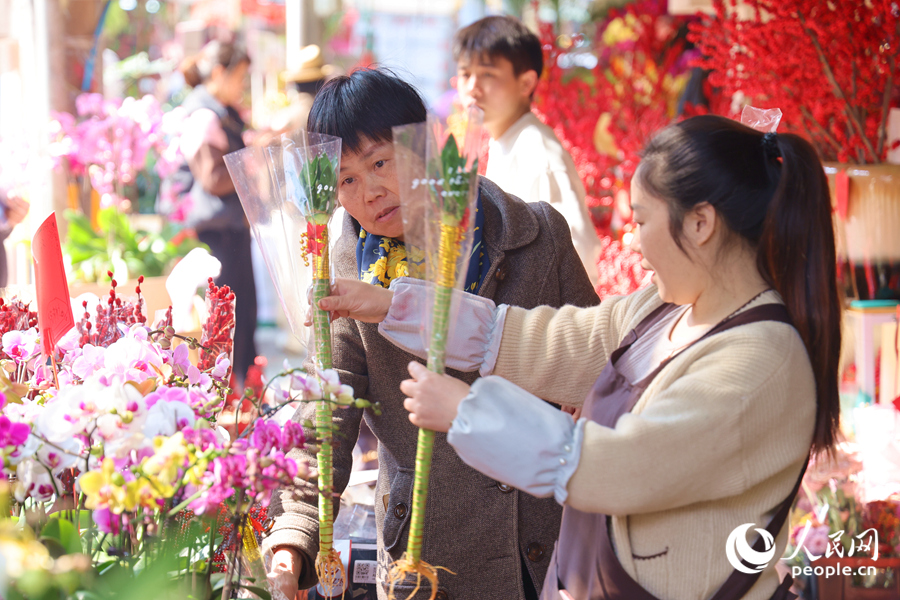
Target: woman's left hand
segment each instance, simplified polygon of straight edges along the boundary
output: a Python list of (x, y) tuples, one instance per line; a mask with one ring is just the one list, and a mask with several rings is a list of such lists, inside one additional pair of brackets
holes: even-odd
[[(329, 295), (321, 299), (318, 304), (318, 308), (329, 312), (331, 321), (341, 318), (348, 318), (367, 323), (381, 323), (390, 311), (393, 294), (391, 290), (357, 280), (337, 277), (333, 281)], [(307, 297), (310, 304), (306, 317), (305, 326), (310, 327), (313, 323), (313, 311), (312, 302), (313, 284), (307, 289)]]
[(403, 381), (400, 386), (401, 391), (408, 396), (404, 402), (404, 406), (410, 413), (409, 417), (411, 422), (418, 427), (440, 432), (447, 432), (456, 416), (460, 403), (469, 394), (470, 386), (450, 376), (436, 374), (417, 362), (411, 362), (407, 368), (413, 379)]

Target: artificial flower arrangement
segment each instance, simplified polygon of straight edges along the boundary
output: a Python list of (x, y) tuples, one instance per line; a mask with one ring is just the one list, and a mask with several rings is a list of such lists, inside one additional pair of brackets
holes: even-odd
[[(0, 593), (6, 598), (93, 598), (156, 597), (167, 592), (193, 598), (231, 598), (233, 592), (267, 599), (264, 558), (260, 556), (257, 538), (265, 527), (254, 508), (265, 507), (273, 490), (316, 475), (287, 456), (288, 451), (311, 443), (299, 423), (276, 424), (269, 418), (287, 403), (328, 397), (337, 406), (355, 403), (351, 391), (328, 369), (308, 375), (287, 367), (256, 396), (249, 392), (257, 418), (238, 434), (229, 435), (220, 419), (226, 405), (234, 294), (211, 283), (207, 295), (210, 313), (201, 341), (178, 337), (171, 326), (171, 310), (154, 325), (148, 326), (138, 285), (136, 302), (122, 299), (113, 280), (111, 292), (91, 311), (86, 303), (81, 317), (55, 348), (55, 369), (42, 355), (35, 315), (21, 300), (0, 301), (0, 449), (5, 477), (0, 482), (0, 560), (5, 562), (6, 581), (0, 579)], [(195, 365), (189, 360), (189, 346), (199, 348), (200, 361)]]

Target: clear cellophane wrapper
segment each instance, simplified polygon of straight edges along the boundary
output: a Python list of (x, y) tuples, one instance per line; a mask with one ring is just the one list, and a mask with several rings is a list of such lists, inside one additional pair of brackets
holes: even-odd
[[(481, 248), (473, 248), (473, 237), (478, 190), (478, 159), (481, 143), (483, 114), (474, 107), (467, 111), (451, 115), (445, 122), (430, 113), (426, 122), (395, 127), (393, 133), (406, 246), (410, 275), (436, 284), (427, 287), (420, 306), (424, 347), (430, 351), (435, 343), (446, 342), (446, 330), (455, 317), (458, 303), (446, 290), (464, 288), (470, 260), (476, 260)], [(437, 308), (447, 299), (441, 299), (436, 307), (436, 294), (446, 294), (449, 298), (449, 311)]]

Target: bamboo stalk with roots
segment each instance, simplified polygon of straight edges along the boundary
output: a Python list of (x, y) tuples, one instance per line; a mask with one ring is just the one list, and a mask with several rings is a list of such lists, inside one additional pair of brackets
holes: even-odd
[[(443, 375), (445, 368), (444, 362), (450, 319), (452, 293), (457, 281), (457, 268), (465, 269), (466, 261), (459, 261), (469, 224), (472, 209), (469, 205), (471, 184), (477, 171), (477, 159), (469, 166), (465, 156), (460, 153), (455, 138), (450, 134), (440, 154), (440, 176), (437, 181), (429, 179), (431, 193), (440, 221), (439, 239), (432, 277), (435, 282), (435, 294), (432, 309), (432, 326), (427, 358), (427, 369)], [(409, 536), (406, 552), (390, 567), (388, 575), (389, 598), (395, 599), (395, 586), (413, 574), (416, 579), (416, 585), (408, 598), (412, 598), (421, 588), (423, 578), (430, 584), (430, 600), (435, 600), (438, 588), (438, 570), (452, 571), (443, 567), (434, 566), (421, 559), (424, 539), (424, 526), (435, 436), (435, 431), (420, 428), (418, 434)]]
[[(346, 580), (346, 574), (339, 554), (333, 546), (334, 503), (333, 438), (334, 429), (332, 413), (333, 399), (323, 393), (323, 399), (316, 401), (315, 423), (318, 446), (317, 456), (318, 478), (319, 551), (315, 560), (316, 575), (326, 593), (331, 593), (336, 584)], [(316, 222), (315, 229), (318, 234), (315, 244), (319, 249), (319, 253), (313, 253), (314, 278), (313, 283), (313, 317), (317, 367), (321, 370), (332, 369), (331, 329), (329, 313), (318, 308), (318, 301), (330, 294), (330, 273), (327, 220), (322, 227)]]

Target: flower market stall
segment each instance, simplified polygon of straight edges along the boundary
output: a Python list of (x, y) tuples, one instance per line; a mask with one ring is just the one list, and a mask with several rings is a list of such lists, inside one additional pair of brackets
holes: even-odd
[[(81, 94), (72, 113), (55, 113), (50, 122), (49, 158), (67, 185), (68, 209), (59, 224), (66, 233), (58, 244), (69, 280), (62, 287), (0, 297), (0, 443), (5, 477), (0, 481), (0, 590), (2, 599), (279, 598), (266, 584), (267, 563), (259, 548), (270, 524), (266, 510), (273, 490), (286, 487), (319, 500), (319, 553), (311, 565), (321, 583), (316, 594), (337, 596), (349, 587), (352, 568), (335, 511), (332, 411), (368, 405), (332, 371), (329, 313), (313, 311), (312, 373), (289, 365), (268, 381), (256, 370), (243, 392), (231, 388), (235, 296), (230, 288), (217, 287), (191, 252), (204, 246), (180, 225), (192, 206), (173, 174), (183, 160), (179, 148), (185, 112), (166, 108), (154, 97), (109, 99), (100, 94)], [(545, 62), (532, 107), (574, 158), (601, 243), (599, 297), (631, 293), (650, 282), (639, 255), (629, 249), (634, 233), (629, 189), (645, 143), (665, 125), (696, 114), (715, 113), (738, 119), (746, 105), (782, 111), (778, 133), (796, 133), (810, 140), (826, 163), (834, 210), (839, 282), (846, 303), (841, 396), (843, 439), (833, 455), (811, 462), (790, 516), (789, 546), (778, 567), (795, 575), (795, 591), (810, 600), (900, 599), (900, 325), (900, 106), (900, 6), (891, 0), (710, 0), (705, 14), (674, 15), (667, 0), (592, 3), (605, 8), (579, 30), (539, 23)], [(340, 183), (341, 140), (296, 133), (228, 155), (227, 166), (293, 334), (302, 335), (308, 292), (295, 284), (299, 270), (313, 268), (314, 300), (329, 294), (332, 279), (330, 226)], [(447, 298), (458, 277), (451, 264), (467, 241), (473, 175), (490, 157), (472, 150), (474, 133), (445, 128), (429, 118), (422, 164), (439, 170), (421, 178), (421, 193), (459, 201), (435, 207), (430, 223), (444, 226), (423, 249), (430, 270), (441, 260), (446, 272), (427, 273), (442, 286), (429, 368), (443, 372), (442, 344), (454, 316)], [(384, 577), (390, 583), (413, 573), (433, 588), (446, 571), (420, 560), (434, 431), (421, 430), (407, 554)], [(227, 6), (229, 22), (241, 6), (268, 20), (283, 20), (284, 5), (247, 1)], [(296, 423), (285, 416), (299, 402), (316, 402), (315, 422)], [(288, 458), (288, 450), (306, 447), (317, 452), (318, 471)], [(165, 281), (181, 261), (179, 298)], [(73, 305), (45, 299), (51, 291), (66, 299), (87, 295)], [(216, 4), (200, 2), (196, 9), (221, 13)], [(64, 331), (52, 324), (69, 320), (74, 324)], [(203, 299), (193, 298), (199, 281)]]

